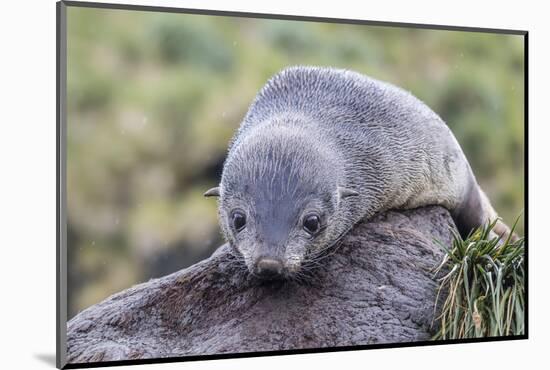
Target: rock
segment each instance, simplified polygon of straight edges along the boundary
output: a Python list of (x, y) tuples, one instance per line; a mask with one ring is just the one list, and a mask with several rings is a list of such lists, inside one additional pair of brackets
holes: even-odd
[(69, 321), (67, 329), (67, 358), (69, 363), (74, 363), (198, 355), (297, 349), (317, 349), (331, 347), (419, 341), (429, 340), (435, 331), (432, 325), (437, 289), (432, 270), (441, 261), (443, 254), (435, 239), (449, 246), (454, 224), (448, 212), (441, 207), (433, 206), (409, 211), (390, 211), (370, 221), (358, 224), (322, 262), (306, 281), (299, 283), (259, 283), (251, 279), (227, 245), (222, 246), (208, 259), (170, 275), (135, 286), (85, 310)]

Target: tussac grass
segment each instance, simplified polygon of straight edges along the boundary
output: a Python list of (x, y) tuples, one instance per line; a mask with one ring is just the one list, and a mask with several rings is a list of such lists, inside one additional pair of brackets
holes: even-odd
[[(439, 243), (446, 252), (442, 262), (435, 270), (435, 274), (447, 273), (439, 279), (440, 284), (438, 294), (445, 291), (447, 295), (438, 316), (434, 319), (439, 321), (439, 329), (432, 339), (458, 339), (516, 335), (522, 335), (525, 331), (524, 325), (525, 305), (524, 237), (512, 242), (510, 237), (503, 239), (494, 236), (491, 232), (497, 221), (473, 231), (464, 241), (457, 233), (453, 231), (453, 240), (450, 249)], [(518, 223), (516, 219), (512, 232)]]

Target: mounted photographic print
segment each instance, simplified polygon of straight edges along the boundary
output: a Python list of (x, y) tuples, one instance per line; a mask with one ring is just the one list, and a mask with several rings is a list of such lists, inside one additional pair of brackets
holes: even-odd
[(425, 25), (93, 3), (59, 2), (58, 9), (58, 367), (67, 368), (378, 348), (527, 338), (526, 85), (527, 32)]

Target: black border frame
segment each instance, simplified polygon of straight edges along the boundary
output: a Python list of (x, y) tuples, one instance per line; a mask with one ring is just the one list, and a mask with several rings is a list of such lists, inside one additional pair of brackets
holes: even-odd
[[(350, 351), (373, 349), (395, 348), (470, 343), (481, 343), (529, 339), (529, 299), (528, 237), (529, 233), (528, 190), (528, 144), (529, 140), (528, 129), (529, 104), (528, 95), (529, 82), (528, 30), (520, 30), (470, 27), (443, 25), (333, 18), (293, 15), (213, 10), (140, 5), (72, 1), (61, 0), (56, 3), (56, 159), (56, 339), (56, 367), (62, 369), (87, 368), (145, 364), (151, 364), (254, 357)], [(519, 35), (524, 37), (524, 192), (525, 250), (525, 331), (524, 335), (447, 340), (407, 342), (320, 348), (237, 353), (208, 355), (199, 355), (161, 358), (80, 363), (66, 363), (66, 326), (67, 322), (66, 271), (66, 171), (66, 102), (67, 34), (66, 26), (67, 22), (66, 11), (67, 7), (77, 7), (103, 9), (158, 12), (268, 19), (347, 24), (454, 31)]]

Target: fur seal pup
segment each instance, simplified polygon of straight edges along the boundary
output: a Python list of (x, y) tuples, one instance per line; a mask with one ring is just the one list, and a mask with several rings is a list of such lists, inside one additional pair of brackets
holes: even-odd
[[(219, 187), (208, 190), (204, 196), (219, 196), (219, 222), (226, 240), (244, 259), (250, 273), (265, 279), (299, 277), (301, 267), (316, 262), (320, 255), (337, 242), (359, 221), (389, 209), (408, 209), (428, 205), (441, 205), (449, 210), (461, 234), (466, 235), (474, 228), (498, 217), (488, 199), (478, 185), (468, 162), (452, 132), (438, 115), (411, 94), (397, 87), (348, 70), (312, 67), (290, 67), (273, 76), (257, 95), (230, 144)], [(509, 228), (500, 221), (494, 230), (501, 235), (509, 233)]]

